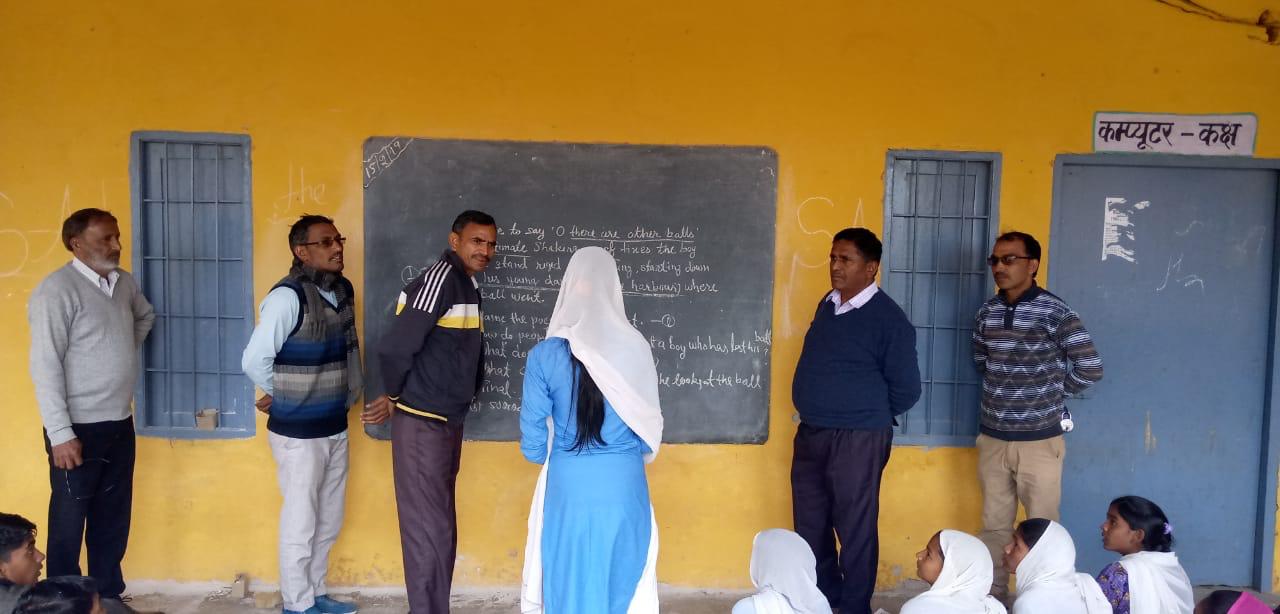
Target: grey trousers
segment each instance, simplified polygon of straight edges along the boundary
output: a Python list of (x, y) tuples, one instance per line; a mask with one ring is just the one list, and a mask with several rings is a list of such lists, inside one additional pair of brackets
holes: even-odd
[(411, 614), (446, 614), (449, 610), (449, 599), (457, 546), (457, 530), (455, 496), (456, 479), (460, 466), (463, 425), (412, 416), (397, 410), (391, 418), (393, 471), (406, 585)]

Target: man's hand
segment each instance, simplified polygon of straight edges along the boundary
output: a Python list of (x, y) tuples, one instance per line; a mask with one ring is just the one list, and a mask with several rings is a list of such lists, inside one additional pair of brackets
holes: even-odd
[(52, 446), (52, 453), (54, 466), (60, 469), (71, 471), (81, 465), (83, 461), (82, 454), (82, 444), (78, 439), (74, 438), (64, 443)]
[(365, 424), (381, 425), (389, 419), (393, 405), (391, 401), (387, 395), (381, 395), (365, 405), (365, 408), (361, 415), (361, 421)]
[(271, 395), (265, 394), (254, 403), (257, 410), (265, 414), (270, 414), (270, 407), (273, 399)]

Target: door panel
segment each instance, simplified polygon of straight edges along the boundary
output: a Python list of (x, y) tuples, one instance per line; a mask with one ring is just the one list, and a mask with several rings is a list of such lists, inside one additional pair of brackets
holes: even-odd
[(1104, 380), (1080, 398), (1067, 401), (1078, 427), (1068, 435), (1063, 481), (1062, 520), (1077, 542), (1080, 570), (1095, 573), (1118, 556), (1102, 550), (1098, 528), (1112, 498), (1129, 493), (1144, 496), (1161, 505), (1174, 525), (1175, 549), (1195, 584), (1251, 585), (1258, 504), (1272, 299), (1274, 222), (1277, 199), (1277, 172), (1271, 170), (1075, 165), (1061, 166), (1052, 242), (1051, 289), (1079, 312), (1104, 361)]

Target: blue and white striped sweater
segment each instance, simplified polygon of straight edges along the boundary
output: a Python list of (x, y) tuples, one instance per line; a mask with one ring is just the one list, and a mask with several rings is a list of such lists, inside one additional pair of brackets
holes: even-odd
[(1060, 421), (1065, 395), (1079, 393), (1102, 378), (1102, 362), (1087, 331), (1076, 313), (1060, 298), (1035, 285), (1011, 305), (1000, 295), (991, 298), (978, 310), (973, 334), (974, 360), (983, 377), (981, 432), (1000, 439), (1030, 441), (1061, 435)]

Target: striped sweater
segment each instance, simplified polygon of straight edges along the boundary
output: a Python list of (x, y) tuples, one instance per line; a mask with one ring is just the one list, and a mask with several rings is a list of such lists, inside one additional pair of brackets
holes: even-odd
[[(336, 308), (323, 298), (314, 283), (300, 276), (292, 274), (282, 279), (274, 288), (290, 288), (298, 295), (300, 312), (297, 323), (273, 359), (272, 402), (267, 427), (269, 431), (288, 437), (302, 439), (329, 437), (347, 430), (347, 416), (351, 394), (351, 376), (361, 377), (359, 360), (352, 364), (348, 342), (348, 327), (354, 328), (352, 290), (349, 280), (343, 279), (338, 283), (345, 284), (342, 301)], [(321, 309), (308, 309), (310, 304), (321, 305)]]
[(1012, 304), (1007, 303), (1002, 292), (984, 303), (977, 313), (973, 336), (974, 360), (983, 378), (981, 433), (995, 438), (1012, 441), (1030, 441), (1050, 438), (1061, 434), (1060, 420), (1066, 394), (1079, 393), (1102, 378), (1102, 362), (1087, 331), (1077, 314), (1057, 296), (1034, 285)]

